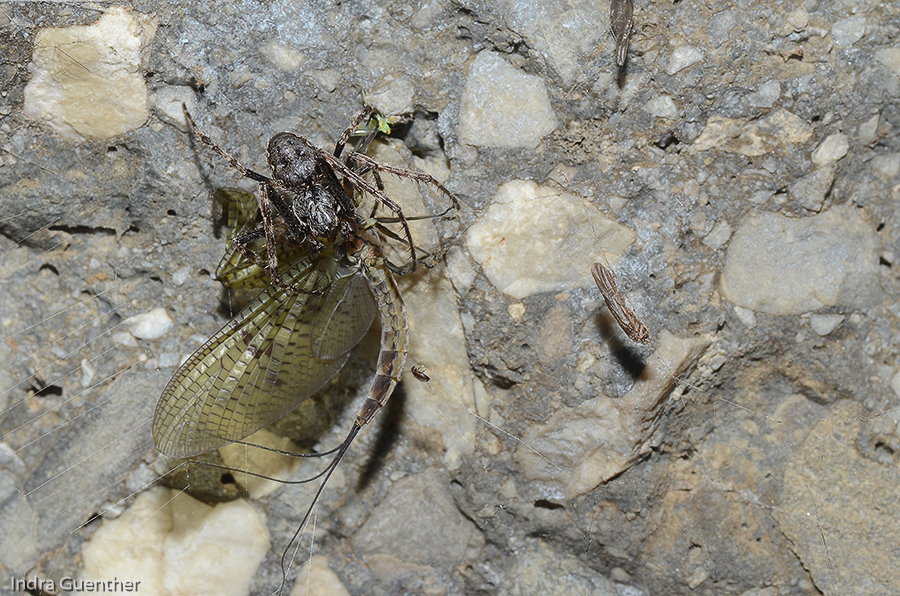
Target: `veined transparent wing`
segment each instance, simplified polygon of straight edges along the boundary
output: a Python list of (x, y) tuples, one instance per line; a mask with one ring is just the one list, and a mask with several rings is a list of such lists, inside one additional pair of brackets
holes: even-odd
[[(214, 201), (220, 206), (228, 233), (225, 252), (216, 270), (216, 279), (229, 289), (256, 289), (265, 287), (269, 282), (268, 274), (259, 264), (247, 258), (238, 248), (234, 238), (255, 231), (259, 209), (257, 197), (252, 193), (232, 188), (218, 188), (214, 194)], [(280, 242), (275, 247), (278, 263), (292, 263), (300, 258), (304, 253), (309, 252), (306, 246)], [(249, 243), (247, 248), (258, 255), (260, 262), (267, 262), (265, 235), (261, 234), (259, 238)]]
[[(296, 407), (337, 373), (346, 361), (347, 353), (361, 338), (368, 328), (377, 308), (357, 263), (328, 253), (306, 256), (284, 270), (284, 282), (303, 293), (268, 286), (231, 321), (195, 352), (177, 371), (161, 396), (153, 420), (153, 436), (159, 451), (169, 456), (186, 457), (202, 453), (241, 439), (266, 426)], [(325, 350), (313, 346), (315, 342), (324, 342)], [(370, 314), (360, 317), (354, 308)], [(322, 315), (327, 324), (316, 322)]]

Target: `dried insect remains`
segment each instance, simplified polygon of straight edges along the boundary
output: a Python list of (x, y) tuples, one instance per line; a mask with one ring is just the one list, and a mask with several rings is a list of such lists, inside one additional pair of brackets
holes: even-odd
[[(155, 412), (152, 430), (157, 449), (168, 456), (189, 457), (241, 440), (292, 410), (334, 376), (346, 362), (348, 354), (369, 328), (376, 314), (380, 315), (382, 331), (378, 364), (366, 398), (345, 440), (333, 450), (318, 455), (334, 455), (331, 461), (317, 477), (323, 479), (294, 539), (299, 535), (328, 479), (362, 427), (385, 405), (401, 378), (409, 337), (407, 313), (391, 271), (404, 273), (417, 267), (417, 251), (402, 209), (383, 193), (378, 171), (409, 178), (436, 188), (458, 207), (455, 197), (430, 175), (383, 165), (358, 152), (375, 136), (377, 126), (343, 160), (340, 155), (354, 131), (372, 112), (368, 108), (343, 132), (332, 154), (318, 148), (301, 136), (286, 132), (278, 133), (267, 143), (271, 177), (249, 170), (204, 134), (185, 109), (185, 116), (194, 134), (240, 173), (258, 183), (258, 200), (247, 193), (232, 191), (223, 194), (229, 228), (235, 230), (216, 275), (229, 288), (263, 287), (261, 293), (189, 358), (174, 375), (162, 393)], [(398, 237), (408, 249), (411, 262), (403, 268), (388, 262), (383, 253), (378, 220), (361, 216), (358, 207), (364, 193), (390, 212), (403, 231)], [(372, 171), (374, 184), (364, 177)], [(256, 228), (257, 212), (263, 224)]]
[(617, 286), (612, 270), (599, 263), (594, 263), (591, 269), (592, 275), (605, 300), (607, 307), (618, 324), (631, 340), (645, 345), (651, 343), (652, 339), (649, 329), (643, 321), (639, 319), (632, 309), (627, 306), (624, 299)]
[(610, 24), (612, 33), (616, 43), (616, 49), (615, 64), (620, 67), (625, 66), (633, 25), (633, 0), (610, 0)]

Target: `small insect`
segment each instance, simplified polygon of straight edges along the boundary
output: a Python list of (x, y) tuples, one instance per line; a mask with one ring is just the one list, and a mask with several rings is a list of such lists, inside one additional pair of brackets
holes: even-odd
[(431, 381), (431, 377), (426, 373), (427, 369), (424, 365), (418, 364), (420, 365), (413, 365), (411, 368), (411, 372), (414, 378), (422, 382), (427, 382)]
[(615, 64), (620, 67), (625, 66), (633, 25), (633, 0), (610, 0), (610, 25), (616, 44), (616, 49)]
[(649, 344), (652, 340), (649, 329), (625, 303), (624, 298), (618, 289), (612, 270), (599, 263), (594, 263), (591, 269), (592, 275), (603, 296), (609, 310), (618, 324), (630, 339), (641, 344)]
[[(378, 365), (365, 401), (343, 443), (322, 455), (334, 456), (320, 475), (321, 483), (293, 541), (297, 538), (330, 476), (363, 426), (385, 405), (400, 380), (407, 353), (409, 330), (406, 310), (391, 271), (415, 270), (416, 252), (402, 209), (382, 192), (380, 181), (373, 185), (364, 178), (366, 172), (379, 170), (437, 187), (458, 208), (457, 198), (431, 176), (380, 164), (357, 151), (375, 136), (369, 133), (343, 161), (340, 156), (348, 139), (371, 112), (368, 108), (343, 132), (332, 154), (320, 149), (298, 134), (278, 132), (267, 144), (271, 177), (249, 170), (202, 133), (185, 108), (185, 116), (194, 134), (244, 176), (260, 183), (258, 197), (239, 191), (218, 191), (218, 199), (224, 206), (227, 225), (233, 231), (216, 277), (228, 288), (263, 287), (262, 292), (183, 363), (163, 391), (155, 412), (152, 431), (157, 450), (172, 457), (190, 457), (239, 441), (293, 410), (337, 373), (379, 313), (382, 329)], [(357, 208), (365, 193), (396, 216), (389, 221), (401, 225), (403, 235), (392, 234), (408, 247), (412, 265), (398, 268), (383, 256), (378, 220), (362, 216)]]

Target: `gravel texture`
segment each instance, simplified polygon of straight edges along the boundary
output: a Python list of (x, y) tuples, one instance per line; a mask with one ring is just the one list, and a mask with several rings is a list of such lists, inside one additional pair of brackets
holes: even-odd
[[(282, 587), (282, 558), (317, 484), (277, 486), (199, 464), (177, 470), (154, 450), (149, 430), (155, 403), (178, 364), (235, 314), (240, 297), (226, 294), (212, 276), (226, 242), (209, 197), (219, 187), (255, 188), (187, 132), (180, 106), (184, 101), (204, 131), (251, 169), (266, 171), (265, 145), (279, 131), (295, 131), (328, 148), (367, 100), (388, 112), (412, 111), (415, 117), (370, 149), (379, 160), (428, 171), (457, 194), (463, 206), (455, 218), (412, 222), (421, 246), (449, 245), (445, 263), (399, 280), (411, 316), (410, 364), (427, 364), (430, 383), (406, 377), (386, 408), (363, 430), (322, 494), (299, 548), (283, 558), (291, 567), (283, 593), (312, 594), (894, 595), (900, 591), (897, 545), (900, 515), (900, 280), (893, 269), (900, 251), (900, 8), (888, 1), (637, 2), (627, 64), (617, 68), (605, 2), (535, 0), (136, 2), (127, 9), (104, 3), (11, 2), (0, 4), (0, 534), (0, 593), (17, 593), (12, 578), (145, 580), (148, 594), (225, 594), (205, 577), (227, 576), (236, 593), (269, 594)], [(375, 328), (324, 391), (272, 426), (265, 444), (326, 451), (343, 438), (374, 373), (379, 342)], [(616, 326), (589, 274), (589, 264), (603, 258), (616, 273), (620, 289), (655, 337), (650, 346), (633, 345)], [(251, 456), (239, 446), (207, 458), (278, 478), (308, 479), (324, 462)], [(386, 178), (387, 191), (410, 214), (440, 213), (447, 201), (427, 188)]]

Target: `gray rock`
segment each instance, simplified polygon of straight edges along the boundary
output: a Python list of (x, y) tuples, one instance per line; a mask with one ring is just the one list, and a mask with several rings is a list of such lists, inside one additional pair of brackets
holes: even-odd
[(462, 562), (470, 545), (479, 545), (481, 538), (475, 526), (458, 511), (448, 490), (449, 479), (434, 470), (429, 469), (419, 474), (409, 476), (397, 482), (382, 503), (372, 511), (367, 520), (356, 533), (352, 541), (361, 553), (372, 554), (380, 553), (399, 558), (410, 563), (448, 569)]
[(739, 226), (729, 246), (721, 283), (722, 295), (734, 304), (760, 312), (780, 315), (797, 314), (824, 307), (841, 305), (856, 308), (865, 308), (878, 303), (881, 298), (878, 264), (879, 244), (873, 229), (851, 207), (837, 206), (822, 214), (811, 218), (793, 219), (770, 213), (759, 213), (748, 216)]
[(792, 183), (789, 188), (791, 196), (805, 209), (817, 212), (821, 210), (827, 195), (831, 189), (835, 175), (835, 166), (823, 166)]
[(542, 138), (557, 127), (557, 120), (549, 101), (545, 85), (539, 78), (523, 73), (507, 63), (501, 55), (486, 50), (478, 55), (472, 65), (462, 97), (459, 120), (460, 142), (477, 146), (510, 148), (519, 147), (535, 148)]

